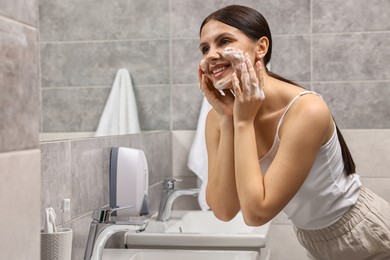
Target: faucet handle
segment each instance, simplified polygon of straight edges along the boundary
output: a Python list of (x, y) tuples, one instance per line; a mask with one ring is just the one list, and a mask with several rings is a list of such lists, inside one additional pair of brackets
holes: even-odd
[(173, 178), (166, 178), (164, 181), (164, 188), (167, 189), (174, 189), (175, 187), (175, 183), (178, 182), (182, 181), (181, 179)]
[(123, 207), (119, 207), (115, 208), (106, 207), (100, 208), (94, 211), (93, 215), (93, 219), (94, 219), (100, 222), (100, 223), (109, 222), (111, 221), (111, 214), (116, 211), (120, 210), (129, 209), (127, 208), (132, 208), (135, 206), (127, 206)]

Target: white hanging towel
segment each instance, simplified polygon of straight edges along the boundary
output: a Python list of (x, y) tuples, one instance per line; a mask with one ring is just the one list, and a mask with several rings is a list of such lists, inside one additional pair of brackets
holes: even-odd
[(140, 131), (140, 127), (136, 102), (130, 75), (127, 69), (122, 69), (118, 70), (110, 93), (96, 131), (95, 136), (117, 135), (139, 133)]
[(188, 168), (196, 174), (201, 181), (200, 194), (199, 192), (198, 199), (199, 205), (202, 210), (207, 210), (210, 208), (207, 204), (205, 195), (208, 177), (208, 162), (206, 145), (205, 136), (205, 132), (206, 118), (208, 113), (212, 107), (204, 97), (202, 103), (202, 104), (198, 120), (197, 128), (193, 142), (190, 151), (187, 164)]

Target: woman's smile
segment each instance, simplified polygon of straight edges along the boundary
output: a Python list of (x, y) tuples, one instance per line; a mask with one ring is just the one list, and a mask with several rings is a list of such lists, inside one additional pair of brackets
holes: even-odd
[(216, 81), (218, 81), (223, 78), (230, 72), (230, 68), (232, 67), (230, 63), (219, 63), (221, 64), (211, 65), (210, 66), (209, 70), (213, 80)]

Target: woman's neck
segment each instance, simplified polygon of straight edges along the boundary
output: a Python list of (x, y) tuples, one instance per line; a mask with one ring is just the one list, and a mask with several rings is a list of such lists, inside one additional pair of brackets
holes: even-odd
[(304, 89), (286, 82), (280, 80), (272, 77), (267, 74), (264, 77), (264, 90), (265, 98), (256, 116), (257, 120), (263, 120), (273, 116), (277, 113), (284, 109), (295, 95), (304, 90)]

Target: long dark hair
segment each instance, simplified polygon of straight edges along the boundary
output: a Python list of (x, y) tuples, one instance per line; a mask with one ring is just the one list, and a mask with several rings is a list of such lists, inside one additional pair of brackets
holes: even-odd
[[(200, 29), (200, 34), (205, 24), (212, 20), (221, 22), (238, 29), (242, 32), (249, 38), (255, 41), (259, 40), (262, 37), (268, 37), (269, 45), (267, 53), (264, 58), (265, 66), (271, 61), (272, 47), (272, 41), (271, 32), (268, 24), (263, 15), (254, 9), (245, 6), (235, 5), (229, 5), (212, 13), (203, 20)], [(355, 173), (355, 164), (348, 147), (337, 125), (336, 124), (336, 129), (341, 149), (344, 165), (344, 169), (347, 175)], [(267, 74), (270, 76), (285, 82), (298, 86), (299, 85), (272, 72), (267, 69)]]

